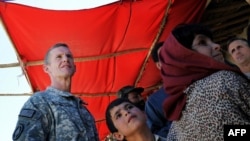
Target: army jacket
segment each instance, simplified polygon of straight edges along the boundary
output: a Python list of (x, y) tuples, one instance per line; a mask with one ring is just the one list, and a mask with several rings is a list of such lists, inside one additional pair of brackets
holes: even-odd
[(36, 93), (32, 96), (29, 99), (24, 105), (19, 113), (17, 125), (12, 137), (13, 140), (24, 141), (99, 141), (98, 136), (96, 128), (94, 119), (81, 100), (70, 93), (58, 90), (49, 86), (45, 91)]

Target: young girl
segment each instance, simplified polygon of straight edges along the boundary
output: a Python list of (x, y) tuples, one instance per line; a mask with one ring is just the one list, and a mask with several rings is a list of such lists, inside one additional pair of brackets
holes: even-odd
[(161, 72), (165, 91), (170, 95), (164, 102), (164, 108), (167, 119), (173, 120), (167, 139), (171, 140), (186, 141), (194, 140), (211, 141), (223, 141), (223, 133), (224, 125), (241, 125), (250, 124), (250, 85), (245, 78), (238, 74), (239, 71), (225, 64), (223, 56), (220, 50), (220, 45), (214, 43), (210, 30), (201, 25), (193, 24), (183, 24), (185, 25), (180, 25), (175, 28), (165, 42), (160, 52), (160, 59), (162, 66)]

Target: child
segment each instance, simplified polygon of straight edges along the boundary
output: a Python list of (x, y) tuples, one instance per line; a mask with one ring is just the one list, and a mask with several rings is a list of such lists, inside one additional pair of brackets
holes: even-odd
[(120, 141), (166, 141), (166, 139), (157, 135), (154, 135), (150, 130), (146, 123), (146, 116), (143, 111), (142, 111), (126, 99), (118, 98), (110, 103), (107, 108), (106, 111), (106, 123), (108, 127), (108, 128), (115, 138)]

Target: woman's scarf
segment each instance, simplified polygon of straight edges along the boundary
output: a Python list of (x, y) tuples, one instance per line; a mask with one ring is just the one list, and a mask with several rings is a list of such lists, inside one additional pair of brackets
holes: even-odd
[(165, 111), (165, 115), (168, 120), (177, 120), (181, 117), (181, 113), (186, 103), (186, 96), (183, 92), (190, 84), (220, 70), (226, 70), (237, 71), (236, 69), (230, 66), (220, 62), (212, 58), (199, 53), (189, 49), (180, 44), (171, 33), (165, 42), (160, 51), (160, 56), (159, 54), (160, 61), (162, 65), (161, 72), (164, 88), (167, 94), (169, 94), (168, 98), (163, 102), (163, 107)]

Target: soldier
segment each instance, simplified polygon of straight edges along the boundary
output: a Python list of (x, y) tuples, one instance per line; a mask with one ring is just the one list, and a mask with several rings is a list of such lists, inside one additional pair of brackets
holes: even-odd
[(70, 93), (71, 87), (71, 79), (76, 69), (74, 62), (73, 56), (67, 44), (61, 43), (56, 43), (53, 47), (49, 49), (45, 57), (43, 69), (49, 75), (51, 80), (51, 84), (45, 91), (37, 92), (32, 96), (29, 99), (24, 105), (21, 110), (19, 114), (17, 125), (12, 137), (16, 141), (32, 140), (39, 141), (67, 141), (71, 140), (78, 141), (99, 141), (97, 131), (95, 126), (95, 122), (93, 117), (84, 105), (85, 103)]

